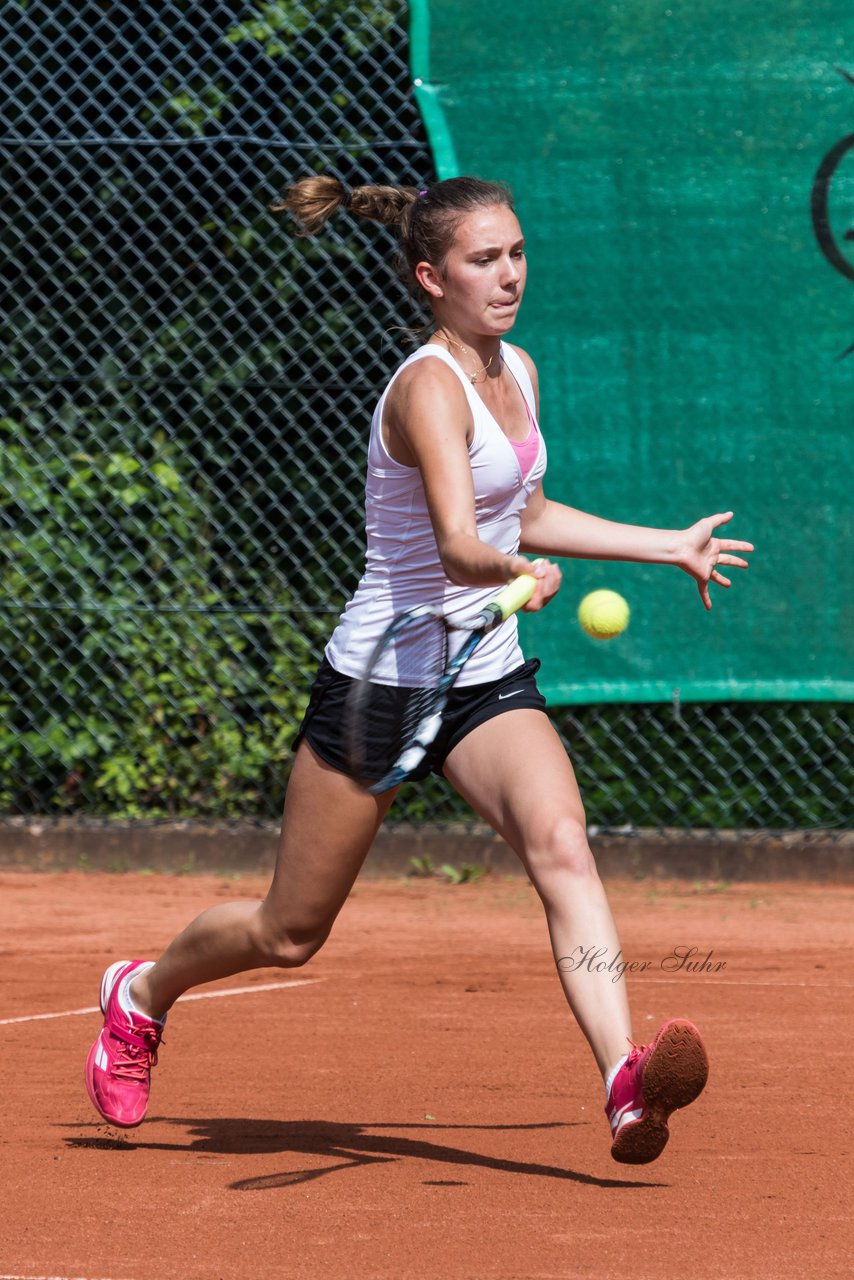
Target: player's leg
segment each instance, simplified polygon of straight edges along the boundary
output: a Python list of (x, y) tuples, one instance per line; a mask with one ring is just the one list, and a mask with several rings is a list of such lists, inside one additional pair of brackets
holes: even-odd
[(133, 1001), (150, 1016), (162, 1017), (179, 995), (191, 987), (246, 970), (269, 966), (290, 967), (303, 965), (322, 945), (350, 891), (395, 793), (374, 797), (359, 789), (351, 780), (322, 761), (304, 740), (299, 747), (287, 790), (275, 872), (269, 892), (263, 902), (244, 901), (217, 905), (203, 912), (172, 942), (155, 965), (133, 981)]
[(393, 792), (376, 799), (359, 790), (345, 775), (328, 766), (304, 740), (298, 750), (287, 792), (275, 874), (266, 899), (222, 904), (205, 911), (187, 926), (154, 964), (121, 961), (109, 967), (100, 986), (104, 1025), (87, 1058), (85, 1075), (88, 1092), (95, 1107), (109, 1123), (132, 1128), (143, 1120), (148, 1105), (151, 1069), (156, 1063), (165, 1014), (177, 997), (191, 987), (239, 972), (266, 966), (303, 965), (323, 944), (351, 888), (379, 826), (392, 801)]
[(477, 726), (461, 740), (445, 760), (444, 773), (452, 784), (518, 854), (544, 904), (555, 961), (566, 997), (604, 1076), (628, 1052), (631, 1029), (625, 980), (606, 968), (581, 960), (589, 953), (617, 962), (620, 946), (612, 914), (587, 841), (584, 808), (571, 764), (548, 716), (534, 709), (518, 709), (498, 715)]
[(606, 1112), (612, 1131), (611, 1157), (624, 1163), (645, 1163), (659, 1156), (669, 1137), (667, 1121), (671, 1113), (693, 1101), (704, 1088), (708, 1072), (706, 1053), (697, 1028), (684, 1018), (666, 1022), (648, 1046), (632, 1046), (625, 980), (611, 964), (619, 959), (619, 943), (612, 915), (587, 842), (583, 808), (571, 764), (548, 718), (536, 709), (518, 709), (500, 714), (473, 729), (450, 753), (443, 769), (451, 782), (519, 854), (544, 904), (554, 953), (566, 997), (594, 1053), (607, 1087)]

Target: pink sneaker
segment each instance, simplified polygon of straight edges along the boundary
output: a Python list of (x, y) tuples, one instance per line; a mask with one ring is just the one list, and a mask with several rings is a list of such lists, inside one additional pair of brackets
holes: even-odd
[(85, 1072), (87, 1089), (94, 1106), (108, 1123), (125, 1128), (135, 1127), (142, 1122), (148, 1106), (151, 1067), (155, 1065), (164, 1024), (129, 1008), (125, 992), (126, 980), (151, 966), (153, 962), (137, 961), (116, 962), (107, 969), (101, 983), (100, 1006), (105, 1016), (104, 1026), (88, 1054)]
[(605, 1110), (610, 1123), (613, 1137), (611, 1156), (618, 1162), (636, 1164), (652, 1162), (661, 1154), (669, 1138), (667, 1120), (673, 1111), (686, 1106), (699, 1096), (708, 1079), (708, 1058), (698, 1029), (688, 1020), (668, 1020), (660, 1029), (651, 1044), (643, 1046), (632, 1045), (631, 1052), (612, 1082)]

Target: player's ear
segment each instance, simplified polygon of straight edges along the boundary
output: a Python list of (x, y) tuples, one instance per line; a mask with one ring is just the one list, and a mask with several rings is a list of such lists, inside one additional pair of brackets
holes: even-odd
[(415, 277), (422, 290), (431, 298), (441, 299), (444, 295), (444, 285), (441, 275), (433, 265), (427, 262), (421, 262), (416, 265), (414, 272)]

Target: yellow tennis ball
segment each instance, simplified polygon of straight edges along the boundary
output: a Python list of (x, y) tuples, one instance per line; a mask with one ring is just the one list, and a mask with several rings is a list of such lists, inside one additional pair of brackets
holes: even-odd
[(609, 639), (621, 633), (627, 628), (630, 616), (630, 609), (625, 599), (614, 590), (600, 589), (589, 593), (581, 601), (578, 611), (579, 624), (587, 634), (596, 639)]

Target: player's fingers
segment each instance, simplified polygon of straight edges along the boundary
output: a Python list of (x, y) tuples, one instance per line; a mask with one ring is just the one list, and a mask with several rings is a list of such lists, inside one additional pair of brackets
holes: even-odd
[(748, 542), (733, 540), (721, 540), (720, 543), (721, 548), (730, 551), (739, 551), (750, 552), (754, 550), (754, 545)]
[(698, 587), (704, 607), (708, 610), (711, 610), (712, 606), (708, 585), (706, 582), (698, 582)]
[(559, 569), (551, 564), (545, 565), (544, 572), (537, 578), (537, 592), (544, 602), (548, 600), (557, 593), (561, 584), (561, 574)]
[(544, 608), (550, 602), (553, 593), (542, 592), (539, 588), (523, 608), (523, 612), (537, 612)]
[(542, 561), (542, 572), (539, 576), (542, 582), (543, 589), (553, 594), (560, 586), (562, 579), (562, 572), (558, 566), (552, 562), (548, 561)]
[(725, 564), (729, 566), (748, 568), (748, 562), (742, 558), (727, 554), (722, 554), (718, 555), (717, 564)]
[(531, 599), (525, 607), (526, 611), (537, 611), (545, 606), (557, 593), (560, 588), (562, 580), (561, 570), (555, 565), (550, 562), (546, 562), (546, 572), (538, 579), (534, 594)]
[(507, 569), (509, 582), (523, 574), (531, 574), (538, 577), (538, 572), (535, 563), (522, 556), (516, 555), (510, 561)]
[(523, 556), (514, 556), (511, 562), (510, 572), (514, 576), (519, 576), (523, 574), (529, 574), (538, 580), (548, 577), (553, 570), (559, 573), (556, 565), (544, 558), (538, 558), (531, 560)]
[(731, 587), (731, 580), (725, 577), (717, 570), (713, 570), (711, 577), (712, 580), (719, 585), (726, 587)]
[(733, 518), (733, 511), (722, 513), (709, 517), (714, 527), (727, 523)]

